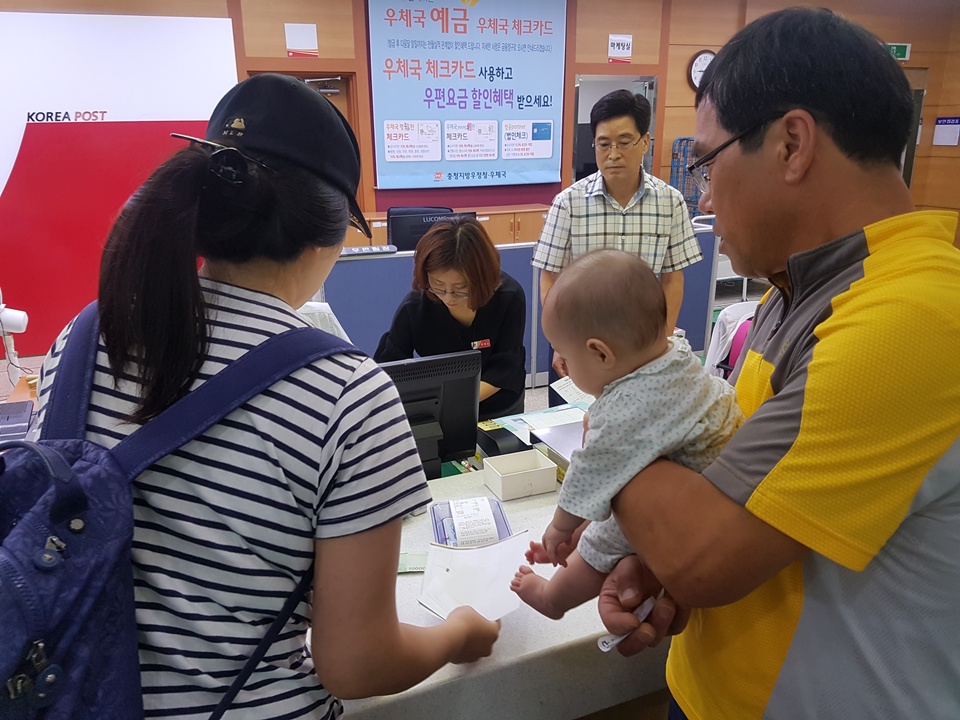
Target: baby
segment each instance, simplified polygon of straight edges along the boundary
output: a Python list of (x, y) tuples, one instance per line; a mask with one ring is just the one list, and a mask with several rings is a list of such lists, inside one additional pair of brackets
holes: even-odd
[[(638, 472), (662, 456), (699, 471), (711, 463), (744, 420), (731, 385), (720, 378), (707, 374), (685, 339), (667, 337), (665, 299), (657, 277), (641, 259), (619, 250), (594, 250), (576, 260), (561, 273), (545, 299), (542, 316), (543, 333), (564, 360), (571, 380), (582, 390), (597, 397), (586, 419), (583, 448), (573, 453), (561, 489), (554, 517), (540, 544), (532, 542), (526, 561), (562, 564), (549, 582), (522, 565), (510, 586), (525, 602), (546, 616), (559, 620), (567, 610), (597, 596), (605, 577), (621, 558), (633, 552), (611, 513), (611, 500)], [(591, 521), (574, 547), (575, 532), (585, 520)]]

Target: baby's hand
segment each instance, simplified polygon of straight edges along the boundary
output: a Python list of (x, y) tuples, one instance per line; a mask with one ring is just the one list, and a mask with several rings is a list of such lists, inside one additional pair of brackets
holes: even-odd
[(542, 547), (548, 558), (548, 561), (555, 565), (566, 566), (566, 559), (573, 550), (574, 546), (571, 541), (573, 533), (564, 531), (557, 528), (551, 523), (546, 530), (543, 536), (542, 543)]

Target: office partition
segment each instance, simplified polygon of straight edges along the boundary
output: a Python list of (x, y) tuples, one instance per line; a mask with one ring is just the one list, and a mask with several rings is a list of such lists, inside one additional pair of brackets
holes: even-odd
[[(323, 296), (356, 346), (372, 356), (382, 335), (389, 329), (397, 307), (411, 288), (413, 269), (413, 252), (397, 252), (384, 254), (346, 255), (339, 259), (324, 286)], [(543, 374), (548, 366), (546, 342), (539, 327), (538, 276), (531, 264), (534, 242), (497, 246), (501, 256), (501, 267), (521, 285), (526, 296), (527, 306), (527, 318), (525, 334), (527, 386), (532, 388), (537, 371)], [(539, 384), (546, 382), (543, 376)]]
[[(339, 259), (324, 286), (323, 296), (356, 346), (372, 356), (382, 335), (389, 329), (397, 307), (411, 288), (413, 269), (413, 252), (408, 252), (344, 255)], [(547, 372), (550, 365), (550, 350), (539, 323), (539, 271), (531, 266), (535, 242), (497, 246), (501, 256), (501, 267), (521, 285), (526, 296), (527, 318), (524, 343), (527, 354), (526, 366), (528, 388), (547, 384)], [(712, 232), (696, 232), (705, 260), (684, 269), (684, 297), (678, 324), (686, 330), (692, 349), (702, 351), (708, 342), (713, 308), (716, 265), (716, 242)]]
[(684, 330), (691, 347), (695, 351), (704, 351), (708, 345), (711, 329), (715, 292), (717, 265), (717, 242), (711, 227), (695, 226), (695, 233), (700, 245), (704, 260), (684, 268), (684, 294), (677, 325)]

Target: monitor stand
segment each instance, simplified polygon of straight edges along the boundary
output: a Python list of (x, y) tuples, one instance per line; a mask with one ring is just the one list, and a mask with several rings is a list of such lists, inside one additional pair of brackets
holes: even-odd
[(441, 477), (441, 460), (439, 456), (439, 441), (444, 437), (439, 423), (435, 421), (427, 421), (419, 423), (411, 423), (411, 427), (423, 468), (427, 479), (435, 479)]

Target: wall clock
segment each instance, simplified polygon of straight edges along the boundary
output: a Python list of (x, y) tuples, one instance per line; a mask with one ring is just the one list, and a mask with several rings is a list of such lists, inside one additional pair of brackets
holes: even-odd
[(704, 72), (709, 64), (715, 56), (715, 52), (711, 50), (701, 50), (694, 55), (688, 67), (688, 81), (695, 91), (699, 86)]

